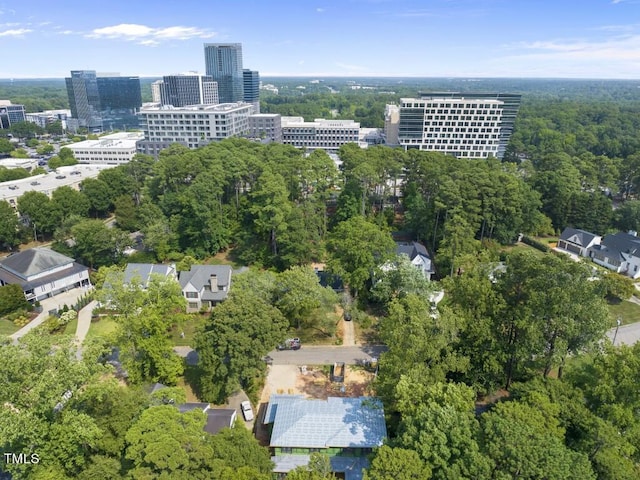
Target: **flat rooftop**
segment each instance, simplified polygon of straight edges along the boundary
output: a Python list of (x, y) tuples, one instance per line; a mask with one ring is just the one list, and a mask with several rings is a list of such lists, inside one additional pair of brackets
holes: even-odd
[(67, 145), (65, 146), (71, 150), (82, 149), (115, 148), (134, 148), (137, 141), (144, 139), (144, 132), (121, 132), (103, 136), (96, 140), (87, 140)]

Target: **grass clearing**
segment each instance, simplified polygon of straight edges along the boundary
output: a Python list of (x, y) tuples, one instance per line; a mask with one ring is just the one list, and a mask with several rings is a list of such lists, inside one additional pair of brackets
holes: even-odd
[[(189, 314), (181, 324), (174, 327), (171, 332), (172, 341), (175, 346), (192, 346), (194, 337), (198, 330), (204, 325), (209, 314), (204, 315), (196, 314)], [(184, 337), (180, 334), (184, 332)]]
[(610, 314), (612, 327), (616, 327), (616, 319), (620, 318), (622, 322), (621, 324), (624, 325), (637, 322), (640, 322), (640, 305), (625, 300), (617, 303), (608, 303), (608, 307)]
[(75, 336), (76, 330), (77, 330), (78, 320), (77, 315), (76, 318), (70, 321), (65, 327), (62, 333), (62, 334)]
[(10, 335), (16, 332), (21, 328), (17, 326), (11, 321), (2, 319), (0, 321), (0, 335)]
[(92, 321), (86, 338), (91, 338), (106, 337), (114, 333), (117, 327), (117, 323), (113, 318), (105, 316), (96, 321)]

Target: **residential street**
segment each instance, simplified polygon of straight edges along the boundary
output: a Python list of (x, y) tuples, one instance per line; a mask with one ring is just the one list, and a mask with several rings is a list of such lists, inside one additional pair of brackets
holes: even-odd
[[(379, 358), (380, 354), (387, 349), (385, 345), (362, 345), (360, 346), (303, 346), (300, 350), (294, 351), (290, 350), (286, 351), (280, 351), (274, 350), (269, 353), (269, 356), (272, 360), (272, 364), (277, 365), (330, 365), (336, 362), (343, 362), (348, 365), (356, 365), (362, 363), (363, 360), (370, 360), (373, 358)], [(191, 347), (174, 347), (174, 351), (179, 355), (186, 358), (189, 364), (197, 364), (197, 354)]]
[(613, 341), (615, 335), (615, 345), (617, 346), (623, 344), (632, 345), (640, 341), (640, 322), (637, 322), (619, 327), (618, 332), (616, 337), (615, 333), (617, 328), (610, 329), (607, 333), (608, 338)]

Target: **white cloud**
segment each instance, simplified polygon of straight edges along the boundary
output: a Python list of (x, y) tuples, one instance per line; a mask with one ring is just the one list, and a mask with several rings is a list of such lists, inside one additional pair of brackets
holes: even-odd
[(316, 12), (321, 13), (325, 12), (325, 9), (321, 8), (316, 8)]
[(577, 76), (597, 78), (640, 78), (640, 34), (631, 34), (610, 37), (601, 39), (565, 39), (545, 40), (513, 44), (506, 47), (514, 53), (494, 59), (497, 65), (507, 66), (514, 70), (526, 69), (530, 73), (546, 72), (548, 76), (559, 76), (564, 77)]
[(34, 30), (21, 28), (22, 29), (11, 29), (3, 31), (0, 31), (0, 37), (9, 36), (16, 36), (14, 37), (22, 36), (33, 31)]
[(137, 41), (140, 45), (153, 46), (157, 45), (163, 41), (172, 40), (187, 40), (193, 38), (211, 38), (217, 34), (214, 32), (194, 27), (175, 26), (160, 28), (155, 28), (144, 25), (136, 24), (121, 24), (95, 29), (85, 36), (88, 38), (103, 39), (121, 39), (127, 41)]

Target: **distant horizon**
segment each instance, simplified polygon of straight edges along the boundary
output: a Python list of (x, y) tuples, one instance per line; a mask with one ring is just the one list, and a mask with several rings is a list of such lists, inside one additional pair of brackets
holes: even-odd
[(38, 79), (65, 78), (71, 69), (87, 69), (102, 72), (124, 72), (144, 78), (154, 78), (182, 71), (205, 71), (204, 43), (241, 43), (243, 50), (243, 67), (258, 71), (266, 78), (299, 77), (356, 78), (483, 78), (621, 80), (640, 80), (640, 2), (636, 0), (601, 0), (584, 3), (543, 0), (453, 0), (319, 0), (301, 2), (292, 0), (213, 2), (186, 0), (179, 3), (113, 0), (96, 15), (96, 6), (89, 1), (71, 0), (63, 2), (7, 0), (0, 5), (0, 47), (3, 51), (0, 77), (8, 79)]
[[(574, 77), (530, 77), (508, 76), (454, 76), (450, 75), (436, 76), (420, 76), (406, 75), (402, 76), (380, 75), (276, 75), (260, 75), (261, 82), (264, 78), (287, 79), (285, 78), (316, 79), (369, 79), (426, 79), (479, 80), (551, 80), (574, 81), (612, 81), (627, 82), (640, 81), (640, 78)], [(0, 77), (0, 82), (10, 81), (37, 80), (63, 80), (71, 75), (59, 77)], [(122, 77), (138, 77), (141, 79), (149, 79), (160, 78), (172, 74), (156, 75), (151, 75), (121, 74)], [(97, 72), (99, 77), (101, 72)]]

